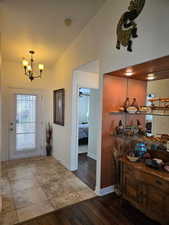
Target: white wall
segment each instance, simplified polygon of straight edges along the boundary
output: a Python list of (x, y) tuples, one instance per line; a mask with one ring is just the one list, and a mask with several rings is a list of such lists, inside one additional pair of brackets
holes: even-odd
[(89, 89), (91, 90), (90, 95), (89, 113), (89, 135), (88, 152), (88, 156), (96, 160), (97, 158), (98, 139), (98, 135), (99, 125), (98, 120), (99, 122), (99, 109), (100, 103), (99, 99), (100, 95), (99, 90), (95, 89)]
[[(2, 131), (3, 129), (2, 138), (2, 159), (5, 160), (9, 159), (9, 143), (8, 139), (9, 121), (9, 91), (12, 87), (12, 89), (17, 88), (21, 88), (31, 90), (35, 90), (44, 95), (43, 103), (44, 105), (44, 109), (42, 113), (43, 115), (43, 119), (44, 129), (47, 122), (50, 121), (52, 122), (53, 97), (53, 91), (55, 87), (55, 80), (50, 68), (46, 68), (46, 69), (43, 75), (42, 79), (37, 79), (32, 82), (31, 83), (25, 75), (21, 64), (17, 63), (2, 61), (2, 115)], [(45, 134), (44, 130), (40, 132), (42, 132)], [(45, 148), (45, 146), (42, 147)]]
[[(100, 64), (100, 88), (102, 88), (102, 84), (103, 74), (124, 67), (144, 62), (148, 60), (168, 55), (169, 49), (169, 43), (168, 39), (169, 35), (168, 23), (169, 1), (167, 0), (147, 0), (144, 10), (137, 20), (138, 26), (138, 38), (134, 40), (133, 51), (132, 53), (127, 52), (123, 47), (120, 51), (115, 48), (116, 44), (116, 26), (121, 16), (128, 7), (129, 1), (119, 0), (108, 0), (100, 11), (91, 21), (80, 34), (68, 49), (64, 53), (54, 68), (53, 73), (57, 74), (57, 85), (59, 88), (66, 87), (66, 94), (65, 127), (55, 127), (54, 134), (58, 134), (59, 136), (55, 143), (56, 155), (60, 154), (60, 160), (70, 169), (71, 147), (71, 133), (73, 124), (71, 123), (73, 110), (71, 105), (72, 101), (72, 78), (74, 70), (81, 65), (93, 60), (99, 60)], [(101, 126), (102, 98), (100, 95), (100, 115), (99, 119), (100, 123), (99, 131), (100, 133), (99, 137), (100, 147), (101, 145)], [(100, 159), (97, 165), (97, 177), (100, 177)], [(99, 146), (99, 151), (98, 158), (101, 159), (101, 151)], [(97, 182), (97, 186), (99, 186), (99, 179)]]
[(99, 78), (98, 73), (85, 72), (81, 71), (77, 71), (75, 72), (77, 77), (78, 86), (84, 88), (98, 88), (99, 86)]
[[(74, 78), (73, 80), (72, 77), (65, 77), (66, 71), (62, 75), (57, 77), (58, 79), (57, 84), (59, 88), (63, 87), (66, 89), (65, 100), (65, 125), (64, 127), (60, 126), (54, 124), (54, 132), (55, 138), (53, 143), (54, 145), (55, 153), (54, 151), (54, 156), (66, 167), (72, 170), (74, 170), (72, 167), (71, 162), (76, 159), (77, 154), (75, 154), (72, 158), (74, 159), (69, 159), (71, 158), (70, 154), (71, 150), (76, 144), (77, 137), (78, 133), (77, 133), (75, 138), (75, 142), (71, 143), (72, 139), (74, 138), (69, 136), (71, 135), (70, 129), (72, 129), (76, 134), (77, 128), (76, 123), (78, 115), (77, 110), (77, 104), (79, 97), (78, 98), (79, 89), (80, 87), (87, 88), (98, 88), (99, 86), (99, 78), (98, 74), (99, 73), (79, 71), (78, 69), (74, 71), (72, 71)], [(74, 86), (74, 98), (72, 98), (72, 94), (69, 85)], [(74, 113), (70, 115), (70, 108), (72, 107), (72, 103), (74, 103)], [(71, 127), (71, 119), (73, 119), (74, 120), (73, 127)], [(63, 70), (68, 68), (65, 67)], [(58, 73), (54, 70), (56, 74)], [(70, 117), (73, 116), (74, 118)], [(78, 148), (77, 151), (75, 152), (78, 152)]]
[[(2, 162), (1, 164), (2, 160), (2, 88), (1, 77), (2, 67), (1, 69), (2, 65), (2, 61), (1, 48), (1, 32), (0, 35), (0, 178), (1, 180), (2, 172), (2, 164), (1, 166)], [(0, 214), (2, 211), (2, 196), (0, 196)]]
[[(1, 48), (1, 32), (0, 35), (0, 178), (1, 176), (1, 168), (2, 152), (2, 134), (1, 136), (2, 132), (2, 117), (1, 119), (2, 115), (2, 88), (1, 77), (2, 67), (2, 63)], [(1, 210), (2, 204), (2, 200), (0, 197), (0, 212)]]

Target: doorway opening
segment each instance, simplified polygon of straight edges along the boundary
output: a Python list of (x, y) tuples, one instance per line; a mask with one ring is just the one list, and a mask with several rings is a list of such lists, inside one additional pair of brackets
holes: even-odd
[(99, 158), (98, 151), (99, 141), (100, 101), (99, 78), (98, 61), (94, 61), (86, 65), (80, 67), (74, 71), (73, 82), (73, 115), (73, 119), (71, 156), (71, 170), (73, 170), (76, 176), (77, 176), (92, 189), (95, 190), (98, 182), (97, 178), (98, 170), (98, 156)]
[(42, 94), (38, 91), (22, 89), (12, 89), (12, 87), (9, 91), (9, 129), (8, 133), (9, 137), (9, 160), (15, 159), (31, 157), (43, 155), (44, 151), (42, 146), (44, 146), (43, 141), (43, 126), (42, 121), (43, 117), (41, 113), (42, 109)]
[(96, 114), (97, 114), (94, 110), (94, 102), (98, 101), (98, 94), (99, 94), (97, 89), (85, 88), (79, 88), (78, 111), (78, 164), (78, 168), (75, 174), (85, 183), (92, 189), (95, 190), (96, 182), (96, 172), (97, 150), (97, 145), (95, 137), (95, 133), (96, 133), (95, 129), (96, 125), (95, 121), (94, 121), (97, 116)]

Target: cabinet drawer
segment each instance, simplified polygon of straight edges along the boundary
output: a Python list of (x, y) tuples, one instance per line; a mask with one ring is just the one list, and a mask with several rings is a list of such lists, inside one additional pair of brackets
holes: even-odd
[(165, 200), (166, 204), (165, 203), (166, 214), (169, 221), (169, 194), (166, 198), (166, 202)]
[(125, 194), (128, 198), (137, 203), (138, 202), (138, 198), (139, 186), (137, 180), (133, 179), (131, 178), (133, 177), (125, 176), (125, 187), (124, 185)]
[(167, 193), (169, 192), (169, 183), (164, 180), (161, 179), (155, 176), (150, 175), (146, 174), (144, 174), (144, 180), (146, 183), (151, 185)]
[(124, 196), (130, 201), (136, 205), (134, 206), (140, 207), (144, 207), (144, 206), (146, 203), (146, 186), (141, 182), (136, 179), (132, 179), (134, 178), (131, 176), (127, 176), (126, 174), (125, 179), (125, 185), (123, 191), (124, 189)]
[(165, 218), (165, 201), (166, 197), (165, 193), (162, 193), (164, 192), (160, 190), (153, 186), (149, 186), (148, 189), (148, 211), (152, 216), (153, 214), (153, 218), (157, 219), (159, 221), (163, 221)]
[(138, 180), (142, 181), (146, 180), (145, 177), (146, 174), (138, 170), (133, 168), (133, 167), (129, 165), (125, 165), (125, 174), (128, 176), (132, 176), (132, 178), (136, 178)]
[(149, 184), (160, 189), (161, 190), (167, 193), (169, 193), (169, 182), (168, 182), (164, 180), (159, 178), (159, 177), (151, 175), (152, 174), (148, 174), (133, 168), (134, 167), (132, 167), (128, 165), (126, 165), (125, 168), (125, 173), (134, 178), (135, 178), (140, 181), (144, 182), (145, 184)]

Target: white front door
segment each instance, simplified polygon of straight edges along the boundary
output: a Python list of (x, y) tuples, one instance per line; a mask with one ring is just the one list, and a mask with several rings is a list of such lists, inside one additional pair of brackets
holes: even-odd
[(10, 113), (9, 124), (9, 159), (23, 158), (35, 156), (40, 156), (41, 154), (42, 139), (40, 133), (41, 135), (41, 120), (42, 120), (40, 111), (41, 105), (41, 97), (39, 93), (23, 90), (11, 90), (10, 93), (10, 110), (9, 115)]

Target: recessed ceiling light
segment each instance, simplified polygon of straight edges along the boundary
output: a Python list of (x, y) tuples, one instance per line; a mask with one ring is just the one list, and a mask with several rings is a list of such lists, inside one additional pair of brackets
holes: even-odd
[(132, 76), (133, 74), (133, 72), (126, 72), (125, 75), (128, 76)]
[(152, 73), (151, 73), (147, 75), (147, 79), (150, 80), (154, 80), (155, 79), (155, 75)]

